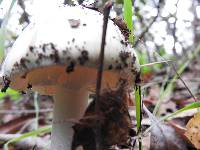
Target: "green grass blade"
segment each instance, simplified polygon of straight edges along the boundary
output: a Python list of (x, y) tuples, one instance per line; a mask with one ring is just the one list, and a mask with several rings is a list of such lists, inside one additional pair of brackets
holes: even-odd
[[(142, 114), (141, 105), (142, 107), (141, 101), (142, 103), (141, 96), (141, 86), (140, 86), (136, 84), (135, 87), (135, 98), (136, 112), (136, 116), (137, 126), (136, 124), (137, 128), (137, 133), (139, 134), (141, 130), (141, 126)], [(142, 148), (142, 143), (139, 139), (139, 150), (143, 149)]]
[(153, 124), (147, 129), (145, 131), (143, 134), (145, 135), (151, 131), (151, 129), (159, 123), (163, 121), (171, 119), (176, 115), (178, 115), (178, 114), (183, 112), (189, 110), (197, 108), (200, 108), (200, 102), (195, 102), (193, 103), (188, 105), (178, 110), (173, 113), (163, 117), (160, 119), (159, 120), (159, 121)]
[(141, 127), (141, 87), (137, 85), (135, 87), (135, 99), (136, 111), (136, 115), (137, 127), (138, 132), (139, 131)]
[(132, 8), (132, 0), (124, 0), (124, 4), (123, 6), (124, 10), (123, 13), (124, 19), (130, 32), (129, 37), (129, 42), (133, 44), (134, 39), (133, 36), (133, 26), (132, 17), (133, 13)]
[[(158, 108), (159, 108), (164, 97), (166, 97), (166, 95), (170, 95), (174, 88), (174, 84), (177, 79), (178, 79), (178, 75), (177, 74), (175, 75), (174, 76), (171, 81), (167, 86), (165, 90), (162, 91), (160, 95), (159, 102), (157, 102), (156, 107), (155, 105), (156, 110), (154, 110), (154, 114), (156, 114), (158, 110)], [(197, 57), (200, 52), (200, 45), (198, 45), (198, 46), (194, 51), (189, 57), (186, 62), (181, 65), (180, 66), (177, 71), (178, 74), (180, 75), (184, 72), (186, 68), (191, 62), (192, 61)], [(165, 61), (164, 58), (163, 61)], [(162, 58), (161, 55), (160, 57)]]
[(187, 110), (198, 108), (200, 107), (200, 102), (195, 102), (191, 104), (189, 104), (186, 106), (178, 110), (173, 113), (161, 118), (160, 121), (168, 120), (169, 119), (173, 117), (178, 114)]
[(40, 128), (37, 130), (29, 132), (23, 134), (19, 137), (13, 139), (9, 141), (5, 144), (4, 143), (4, 148), (5, 150), (9, 150), (8, 145), (9, 147), (9, 144), (17, 142), (22, 140), (23, 139), (33, 136), (35, 136), (39, 134), (42, 134), (51, 132), (52, 127), (53, 126), (49, 125), (48, 126)]
[[(133, 32), (133, 26), (132, 17), (133, 13), (132, 8), (133, 7), (132, 4), (132, 0), (124, 0), (124, 6), (123, 4), (124, 9), (123, 16), (124, 14), (124, 19), (130, 32), (129, 37), (129, 41), (132, 45), (134, 43)], [(137, 127), (137, 131), (139, 134), (141, 127), (141, 118), (142, 120), (141, 111), (141, 86), (140, 86), (136, 84), (135, 87), (135, 94), (136, 110), (136, 115)], [(142, 148), (142, 144), (140, 140), (139, 142), (139, 149), (141, 150)]]
[(167, 69), (167, 74), (165, 76), (163, 81), (165, 81), (161, 84), (163, 85), (161, 86), (158, 100), (156, 103), (155, 107), (153, 111), (153, 115), (156, 115), (158, 111), (164, 97), (166, 95), (165, 90), (165, 85), (167, 82), (169, 78), (169, 73), (170, 69), (169, 71), (170, 68)]
[(10, 96), (12, 100), (16, 100), (19, 99), (21, 94), (17, 91), (14, 90), (10, 88), (9, 88), (5, 91), (7, 92), (0, 92), (0, 100), (2, 100), (5, 96), (9, 95)]

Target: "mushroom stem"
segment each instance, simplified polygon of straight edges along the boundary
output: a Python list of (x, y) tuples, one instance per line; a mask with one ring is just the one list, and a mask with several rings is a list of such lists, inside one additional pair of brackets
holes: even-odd
[(72, 90), (70, 91), (64, 88), (60, 87), (58, 87), (55, 95), (54, 96), (55, 103), (54, 105), (53, 124), (51, 144), (51, 150), (71, 150), (71, 146), (74, 132), (72, 128), (72, 127), (74, 123), (72, 122), (78, 121), (83, 115), (88, 103), (88, 92), (85, 90)]

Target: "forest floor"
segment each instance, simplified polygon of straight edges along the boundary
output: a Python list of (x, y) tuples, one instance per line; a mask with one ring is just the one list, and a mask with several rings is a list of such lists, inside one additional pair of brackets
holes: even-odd
[[(47, 96), (41, 96), (34, 93), (23, 95), (17, 100), (13, 100), (11, 95), (5, 96), (0, 102), (0, 149), (2, 149), (5, 142), (24, 133), (29, 132), (38, 128), (51, 124), (52, 120), (53, 102), (52, 98)], [(198, 127), (200, 127), (199, 118), (195, 134), (198, 133), (193, 137), (197, 140), (191, 140), (195, 146), (193, 146), (186, 136), (186, 124), (194, 115), (199, 110), (195, 109), (184, 111), (164, 123), (160, 122), (156, 124), (156, 121), (143, 112), (142, 128), (141, 131), (144, 132), (150, 125), (155, 124), (155, 127), (149, 132), (152, 134), (146, 134), (142, 139), (143, 150), (151, 149), (152, 150), (169, 150), (181, 150), (198, 148), (200, 139), (200, 131)], [(164, 89), (172, 82), (170, 82), (173, 76), (169, 75), (166, 79), (167, 74), (166, 69), (161, 69), (147, 73), (142, 76), (142, 98), (145, 105), (152, 113), (158, 100), (162, 96), (160, 91)], [(170, 94), (164, 94), (163, 100), (157, 111), (157, 120), (159, 117), (164, 117), (172, 113), (185, 106), (194, 102), (194, 100), (185, 85), (179, 79), (174, 82), (174, 87)], [(200, 59), (195, 59), (185, 70), (181, 75), (181, 78), (197, 99), (196, 100), (200, 99)], [(42, 149), (50, 140), (50, 133), (46, 133), (38, 136), (28, 136), (29, 139), (32, 139), (32, 142), (20, 140), (14, 144), (9, 146), (9, 150), (28, 149)], [(129, 104), (129, 108), (134, 128), (135, 126), (135, 120), (134, 105)], [(33, 144), (33, 142), (37, 138), (37, 145)], [(136, 143), (134, 150), (138, 148)], [(162, 84), (164, 80), (168, 81)]]

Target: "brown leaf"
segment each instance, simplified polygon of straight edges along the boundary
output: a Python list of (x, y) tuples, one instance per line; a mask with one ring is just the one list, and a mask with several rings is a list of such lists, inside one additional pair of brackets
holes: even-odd
[(190, 119), (186, 126), (186, 130), (187, 129), (185, 133), (186, 136), (197, 149), (200, 149), (200, 113), (198, 113), (200, 112), (196, 113), (192, 119)]
[(27, 121), (34, 118), (34, 114), (29, 114), (31, 115), (21, 116), (10, 121), (4, 124), (0, 125), (0, 132), (1, 134), (14, 133), (20, 129)]
[(119, 89), (113, 90), (109, 89), (105, 89), (100, 96), (98, 105), (99, 109), (99, 115), (96, 115), (95, 107), (96, 97), (94, 97), (94, 100), (89, 104), (83, 117), (78, 121), (81, 123), (76, 123), (73, 127), (75, 133), (74, 133), (72, 145), (72, 149), (74, 150), (79, 146), (83, 146), (84, 149), (91, 150), (95, 149), (96, 145), (95, 142), (95, 133), (97, 122), (97, 120), (101, 130), (102, 145), (103, 149), (109, 149), (110, 146), (117, 145), (127, 145), (128, 137), (129, 139), (129, 134), (131, 127), (131, 119), (128, 110), (127, 104), (126, 102), (127, 92), (126, 88), (122, 87), (119, 87)]

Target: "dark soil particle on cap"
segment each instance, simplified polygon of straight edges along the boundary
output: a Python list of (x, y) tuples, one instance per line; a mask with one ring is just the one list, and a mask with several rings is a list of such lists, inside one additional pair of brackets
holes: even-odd
[(51, 49), (56, 50), (55, 45), (52, 43), (50, 43)]
[(130, 56), (130, 52), (121, 51), (119, 55), (120, 58), (124, 65), (124, 67), (128, 67), (127, 60)]
[(15, 62), (14, 64), (14, 68), (15, 66), (16, 68), (19, 67), (19, 63), (17, 62)]
[(27, 88), (28, 89), (32, 89), (32, 84), (28, 83)]
[(26, 73), (21, 76), (22, 79), (26, 79), (27, 73)]
[(75, 63), (76, 62), (72, 61), (70, 63), (66, 68), (66, 72), (69, 73), (73, 72), (74, 71)]
[(30, 52), (33, 52), (34, 48), (35, 47), (31, 46), (29, 48)]
[(39, 65), (42, 59), (46, 57), (48, 56), (46, 56), (42, 53), (38, 53), (38, 55), (37, 53), (38, 57), (35, 62), (35, 63)]
[(58, 63), (60, 58), (59, 57), (58, 50), (56, 49), (54, 44), (53, 43), (49, 43), (49, 45), (50, 45), (52, 50), (54, 51), (52, 52), (54, 53), (50, 54), (50, 59), (54, 60), (55, 63)]
[(88, 54), (89, 55), (88, 51), (84, 50), (81, 52), (81, 56), (78, 57), (78, 58), (80, 65), (84, 65), (86, 61), (90, 60), (89, 59), (89, 58)]
[(131, 67), (134, 67), (136, 62), (136, 57), (134, 55), (132, 58)]
[(43, 44), (42, 47), (42, 51), (45, 53), (46, 52), (46, 48), (47, 44)]
[(124, 45), (126, 43), (122, 40), (119, 42)]
[(50, 58), (53, 60), (54, 60), (55, 63), (58, 63), (60, 59), (59, 57), (58, 50), (54, 49), (54, 53), (52, 54), (50, 54)]
[(134, 74), (138, 72), (134, 69), (131, 69), (131, 72)]
[(42, 60), (40, 59), (42, 59), (44, 55), (41, 53), (38, 54), (38, 59)]
[(119, 42), (123, 45), (127, 46), (128, 44), (128, 42), (122, 40)]
[(19, 92), (23, 95), (27, 94), (25, 93), (27, 92), (21, 91)]
[(29, 60), (25, 58), (21, 58), (20, 60), (20, 64), (23, 68), (27, 69), (27, 67), (26, 63), (30, 63), (30, 61)]
[(8, 78), (9, 77), (3, 76), (3, 89), (2, 87), (1, 92), (6, 92), (9, 87), (9, 86), (11, 82)]

